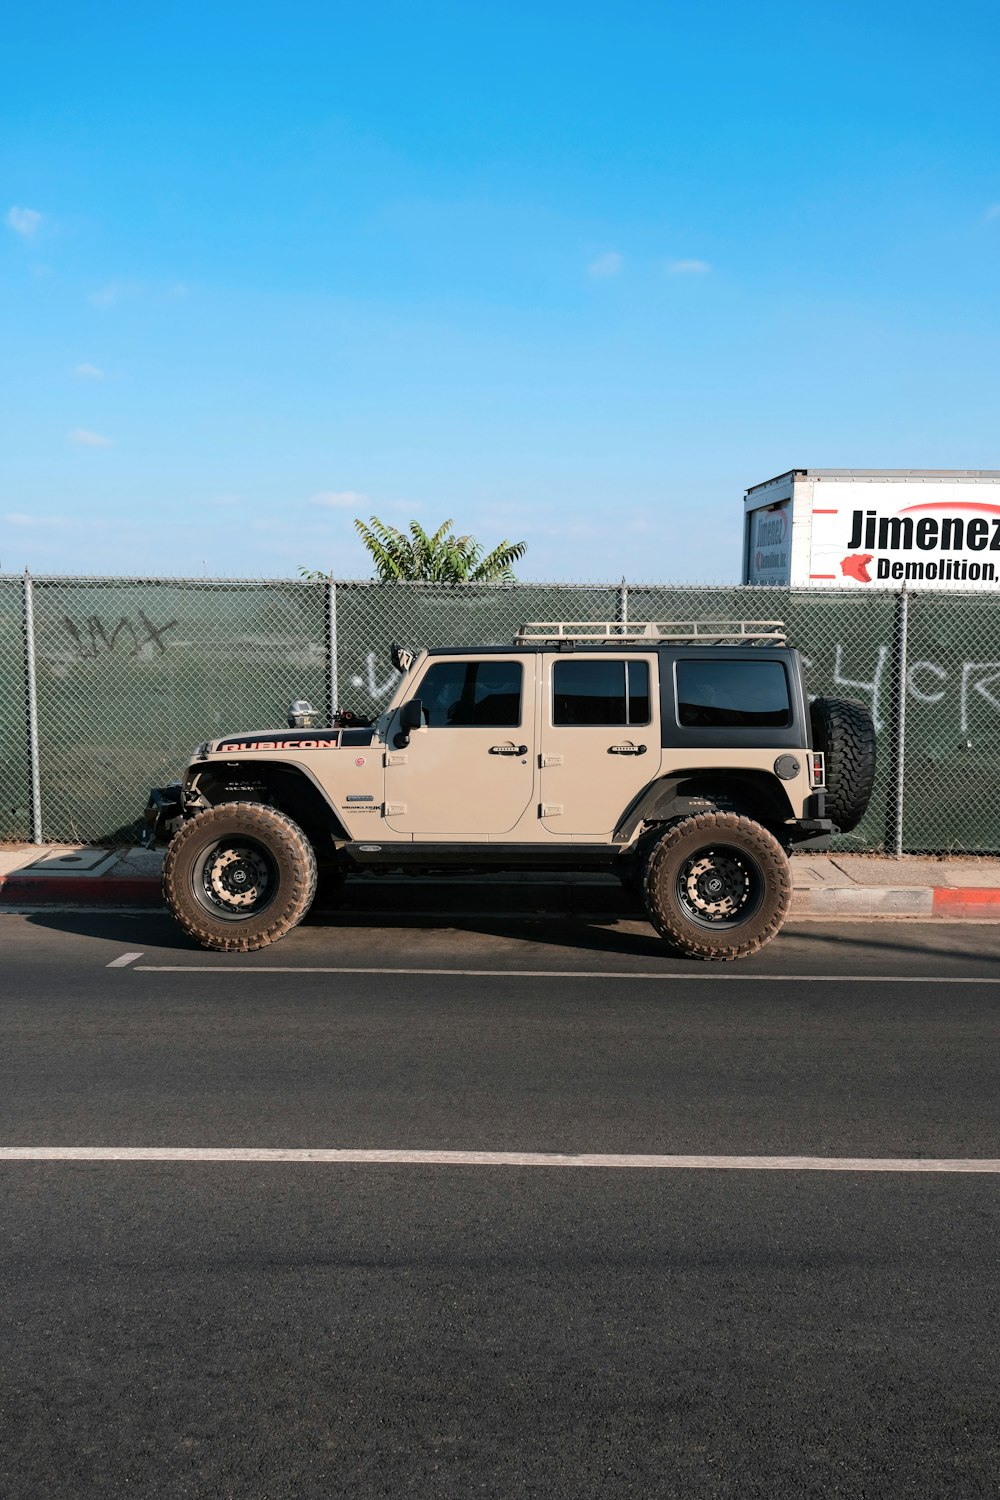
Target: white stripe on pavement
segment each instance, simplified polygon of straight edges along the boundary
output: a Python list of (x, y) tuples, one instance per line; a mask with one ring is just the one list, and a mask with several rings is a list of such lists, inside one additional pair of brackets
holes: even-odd
[(676, 1170), (726, 1170), (883, 1173), (1000, 1174), (1000, 1159), (865, 1158), (859, 1157), (667, 1155), (625, 1154), (573, 1154), (494, 1151), (340, 1149), (109, 1147), (0, 1147), (0, 1161), (25, 1162), (40, 1161), (274, 1163), (393, 1165), (488, 1166)]
[(810, 975), (764, 974), (720, 969), (713, 965), (691, 972), (513, 970), (509, 969), (399, 968), (378, 967), (322, 966), (227, 965), (221, 962), (215, 964), (193, 965), (171, 965), (137, 964), (136, 969), (143, 972), (225, 974), (352, 974), (356, 975), (486, 977), (556, 979), (651, 980), (670, 982), (721, 980), (751, 982), (837, 983), (864, 984), (1000, 985), (1000, 976), (974, 976)]
[(138, 952), (126, 952), (106, 965), (106, 967), (113, 968), (124, 968), (143, 956), (143, 951)]

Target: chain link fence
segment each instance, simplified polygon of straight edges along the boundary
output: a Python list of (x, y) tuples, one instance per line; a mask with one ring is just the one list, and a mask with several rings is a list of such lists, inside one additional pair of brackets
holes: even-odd
[(387, 701), (398, 679), (387, 654), (392, 639), (407, 645), (506, 643), (526, 620), (717, 620), (727, 618), (781, 618), (805, 659), (810, 694), (858, 698), (872, 710), (878, 736), (878, 773), (872, 805), (860, 828), (836, 841), (837, 848), (897, 851), (1000, 853), (1000, 817), (989, 774), (1000, 750), (1000, 603), (985, 595), (673, 586), (532, 584), (454, 586), (352, 582), (36, 578), (0, 577), (0, 839), (119, 843), (135, 838), (148, 787), (178, 778), (196, 742), (231, 732), (282, 726), (289, 700), (305, 696), (327, 715), (339, 705), (373, 717)]

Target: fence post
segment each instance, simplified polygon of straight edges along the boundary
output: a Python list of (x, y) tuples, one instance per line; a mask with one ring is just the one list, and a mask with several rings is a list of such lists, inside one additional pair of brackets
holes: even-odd
[[(616, 621), (623, 625), (628, 625), (628, 613), (629, 589), (625, 579), (623, 578), (617, 592)], [(623, 634), (628, 633), (623, 630)]]
[(31, 783), (31, 804), (32, 842), (37, 845), (43, 842), (40, 772), (38, 716), (33, 594), (33, 582), (26, 568), (23, 580), (23, 615), (28, 741)]
[(906, 709), (908, 636), (908, 595), (905, 585), (896, 598), (894, 629), (894, 683), (892, 725), (892, 765), (890, 775), (890, 814), (887, 843), (889, 852), (896, 856), (903, 853), (904, 820)]
[(338, 707), (338, 649), (337, 626), (337, 585), (331, 575), (327, 585), (327, 655), (328, 675), (328, 698), (329, 704), (328, 723), (332, 725), (334, 713)]

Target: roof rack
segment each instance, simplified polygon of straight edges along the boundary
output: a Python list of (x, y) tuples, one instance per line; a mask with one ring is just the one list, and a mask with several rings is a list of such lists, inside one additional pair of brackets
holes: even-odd
[(732, 644), (757, 645), (785, 645), (787, 640), (784, 622), (779, 620), (715, 620), (690, 621), (531, 621), (519, 627), (515, 643), (587, 643), (617, 645), (646, 642), (709, 645)]

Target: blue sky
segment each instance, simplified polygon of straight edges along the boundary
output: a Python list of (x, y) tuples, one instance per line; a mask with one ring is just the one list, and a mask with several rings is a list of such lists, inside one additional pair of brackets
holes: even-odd
[(448, 516), (486, 541), (527, 539), (522, 578), (732, 581), (738, 575), (743, 488), (793, 466), (1000, 468), (1000, 11), (994, 3), (914, 3), (608, 4), (187, 4), (168, 7), (51, 5), (7, 12), (0, 117), (0, 372), (0, 571), (289, 576), (302, 564), (359, 577), (371, 572), (350, 525), (355, 514), (433, 525)]

